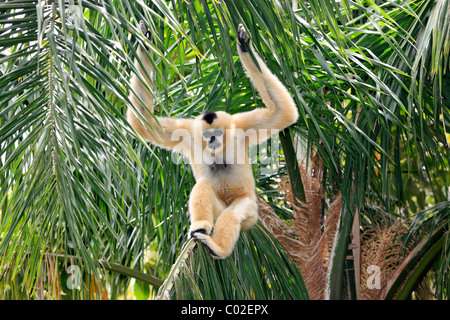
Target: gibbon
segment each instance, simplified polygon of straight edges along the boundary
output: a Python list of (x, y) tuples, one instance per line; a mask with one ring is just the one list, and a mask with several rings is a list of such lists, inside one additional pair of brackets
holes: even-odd
[[(241, 23), (238, 27), (237, 51), (244, 70), (261, 97), (266, 107), (230, 115), (224, 111), (208, 112), (193, 119), (185, 119), (153, 116), (153, 97), (149, 90), (153, 73), (152, 65), (143, 49), (139, 45), (137, 52), (141, 64), (136, 62), (136, 67), (141, 76), (147, 83), (143, 83), (135, 74), (131, 77), (133, 91), (129, 97), (135, 108), (129, 108), (127, 115), (128, 121), (139, 135), (145, 140), (160, 147), (184, 154), (189, 160), (196, 182), (190, 194), (189, 203), (190, 223), (189, 236), (204, 244), (213, 257), (223, 259), (231, 254), (242, 230), (248, 230), (258, 221), (258, 209), (255, 184), (252, 168), (248, 155), (248, 150), (251, 145), (259, 143), (269, 138), (273, 130), (281, 130), (295, 123), (298, 118), (298, 110), (288, 90), (270, 70), (254, 50), (249, 37)], [(151, 34), (142, 20), (140, 27), (145, 36), (151, 41)], [(251, 50), (258, 64), (256, 65), (248, 50)]]

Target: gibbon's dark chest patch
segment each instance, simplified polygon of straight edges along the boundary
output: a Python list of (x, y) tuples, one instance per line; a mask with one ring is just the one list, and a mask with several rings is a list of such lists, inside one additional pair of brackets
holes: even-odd
[(202, 119), (207, 122), (207, 123), (211, 125), (216, 118), (217, 118), (217, 114), (214, 112), (209, 112), (205, 113)]
[(211, 172), (225, 172), (231, 169), (231, 167), (230, 165), (225, 163), (219, 164), (214, 162), (210, 165), (209, 166)]

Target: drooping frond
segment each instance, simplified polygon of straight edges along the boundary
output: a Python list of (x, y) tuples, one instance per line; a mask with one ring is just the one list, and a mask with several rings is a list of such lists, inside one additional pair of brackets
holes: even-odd
[(310, 299), (317, 300), (323, 300), (325, 297), (326, 281), (328, 273), (328, 268), (332, 252), (334, 239), (342, 207), (342, 200), (340, 196), (336, 196), (332, 202), (328, 207), (324, 215), (322, 215), (322, 202), (325, 198), (321, 184), (316, 176), (308, 173), (304, 166), (300, 166), (302, 180), (305, 193), (305, 200), (298, 205), (293, 196), (289, 180), (285, 179), (282, 184), (282, 189), (286, 195), (286, 199), (292, 204), (294, 213), (292, 221), (287, 221), (283, 220), (275, 214), (267, 204), (262, 203), (260, 213), (261, 219), (274, 236), (278, 239), (294, 258), (302, 274)]

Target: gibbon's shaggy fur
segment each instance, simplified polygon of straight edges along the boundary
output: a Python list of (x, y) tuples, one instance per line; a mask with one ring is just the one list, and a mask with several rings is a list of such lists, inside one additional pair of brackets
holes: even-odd
[[(191, 224), (188, 235), (205, 244), (214, 257), (224, 259), (230, 255), (239, 237), (240, 231), (250, 229), (258, 220), (258, 210), (254, 178), (248, 155), (249, 146), (269, 138), (268, 130), (281, 130), (296, 122), (298, 118), (298, 110), (291, 96), (283, 84), (270, 71), (255, 51), (243, 26), (239, 24), (237, 48), (241, 62), (248, 76), (259, 93), (266, 107), (231, 115), (223, 111), (209, 112), (192, 119), (182, 119), (152, 116), (153, 108), (153, 100), (149, 88), (153, 74), (152, 66), (145, 52), (139, 46), (137, 54), (146, 71), (136, 62), (136, 69), (146, 81), (147, 85), (141, 82), (135, 74), (132, 79), (132, 87), (139, 98), (133, 93), (129, 96), (136, 110), (129, 109), (127, 114), (129, 123), (143, 139), (163, 148), (182, 153), (189, 159), (196, 181), (190, 195), (189, 206)], [(151, 34), (141, 20), (140, 27), (145, 36), (151, 40)], [(248, 50), (251, 50), (259, 66), (254, 63)]]

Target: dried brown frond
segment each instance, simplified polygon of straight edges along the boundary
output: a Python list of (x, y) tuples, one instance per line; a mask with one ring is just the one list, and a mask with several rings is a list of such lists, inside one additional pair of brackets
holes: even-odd
[(285, 176), (280, 185), (286, 196), (286, 200), (293, 206), (293, 221), (288, 221), (293, 225), (290, 226), (273, 212), (268, 205), (261, 207), (260, 215), (267, 228), (285, 247), (294, 258), (299, 268), (311, 299), (315, 300), (324, 299), (327, 273), (334, 238), (341, 211), (341, 197), (337, 196), (326, 211), (326, 215), (322, 217), (322, 203), (326, 196), (320, 183), (321, 167), (316, 165), (312, 171), (308, 173), (304, 167), (300, 165), (301, 176), (305, 192), (306, 201), (302, 202), (297, 206), (293, 196), (289, 179)]
[[(382, 298), (380, 295), (381, 289), (385, 285), (391, 274), (403, 260), (408, 252), (407, 248), (403, 247), (403, 236), (407, 233), (407, 228), (398, 221), (391, 225), (387, 225), (381, 229), (367, 228), (363, 233), (361, 239), (361, 295), (364, 300), (378, 300)], [(375, 277), (374, 270), (379, 268), (380, 273), (378, 281)]]
[(274, 236), (289, 252), (296, 263), (300, 262), (300, 257), (298, 253), (297, 255), (296, 248), (300, 245), (296, 239), (296, 234), (294, 229), (288, 225), (287, 221), (280, 218), (273, 210), (269, 205), (262, 201), (259, 201), (259, 214), (260, 218), (266, 227)]
[(434, 276), (434, 271), (429, 271), (422, 281), (419, 284), (414, 293), (416, 299), (419, 300), (437, 300), (435, 289), (432, 285)]

